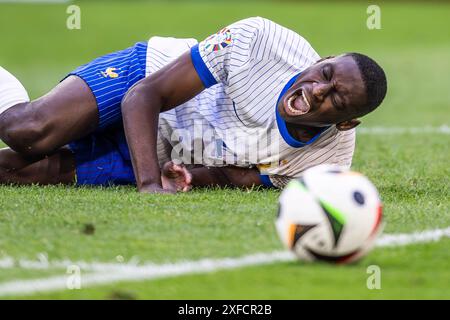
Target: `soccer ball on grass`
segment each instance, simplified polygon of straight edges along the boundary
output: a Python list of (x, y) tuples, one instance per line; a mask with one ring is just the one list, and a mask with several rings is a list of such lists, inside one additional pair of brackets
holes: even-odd
[(300, 260), (309, 261), (323, 261), (335, 263), (348, 263), (356, 261), (368, 253), (373, 246), (377, 237), (383, 229), (382, 221), (382, 204), (376, 187), (363, 175), (338, 166), (330, 165), (321, 165), (307, 170), (302, 177), (291, 181), (282, 192), (279, 199), (279, 212), (276, 221), (276, 227), (280, 238), (284, 245), (295, 253)]

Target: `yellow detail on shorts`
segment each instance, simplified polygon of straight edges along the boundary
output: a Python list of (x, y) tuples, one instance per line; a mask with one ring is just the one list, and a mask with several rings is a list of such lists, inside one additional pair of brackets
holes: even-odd
[(118, 69), (113, 67), (108, 67), (103, 73), (103, 71), (101, 72), (104, 77), (106, 78), (107, 77), (112, 78), (116, 78), (120, 75), (119, 74), (115, 72)]

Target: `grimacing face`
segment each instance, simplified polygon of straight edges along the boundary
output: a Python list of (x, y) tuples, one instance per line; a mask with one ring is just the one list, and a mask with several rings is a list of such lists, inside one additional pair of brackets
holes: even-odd
[(360, 122), (356, 119), (357, 109), (366, 103), (366, 98), (365, 88), (360, 71), (352, 56), (341, 55), (336, 57), (332, 57), (320, 60), (315, 64), (303, 71), (292, 86), (284, 95), (281, 99), (277, 107), (282, 118), (288, 123), (296, 125), (319, 127), (334, 125), (341, 130), (347, 130), (356, 126)]

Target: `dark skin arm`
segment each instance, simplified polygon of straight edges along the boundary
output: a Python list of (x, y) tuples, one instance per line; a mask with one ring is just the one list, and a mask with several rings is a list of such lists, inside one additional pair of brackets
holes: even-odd
[(137, 184), (138, 191), (146, 193), (171, 192), (162, 188), (161, 173), (157, 157), (157, 133), (159, 113), (169, 110), (189, 100), (202, 91), (204, 87), (191, 61), (190, 53), (187, 52), (174, 61), (148, 77), (142, 80), (129, 90), (122, 102), (122, 112), (125, 132), (129, 148)]
[[(38, 184), (42, 185), (55, 184), (66, 184), (70, 185), (75, 183), (75, 161), (73, 153), (69, 149), (64, 147), (59, 150), (50, 156), (35, 160), (26, 159), (20, 154), (8, 148), (0, 149), (0, 184), (12, 184), (23, 185)], [(258, 170), (254, 169), (234, 167), (233, 166), (223, 167), (199, 167), (189, 170), (182, 164), (175, 164), (170, 161), (163, 166), (161, 174), (161, 178), (164, 189), (173, 192), (181, 191), (186, 192), (190, 190), (193, 186), (202, 187), (213, 186), (228, 187), (249, 187), (261, 185)]]
[(192, 175), (192, 185), (198, 187), (216, 186), (223, 187), (249, 187), (262, 185), (260, 178), (259, 171), (255, 169), (228, 166), (226, 167), (200, 167), (192, 169), (190, 171)]
[(151, 76), (142, 80), (129, 91), (122, 102), (122, 110), (125, 132), (132, 160), (133, 167), (137, 183), (138, 190), (145, 193), (187, 191), (193, 186), (201, 187), (208, 186), (215, 186), (248, 187), (261, 185), (258, 170), (238, 167), (198, 167), (188, 171), (183, 165), (174, 165), (171, 161), (163, 167), (162, 179), (157, 157), (156, 143), (159, 113), (169, 110), (189, 100), (202, 91), (204, 87), (191, 61), (190, 53), (188, 51), (172, 63), (163, 68)]
[(185, 192), (190, 190), (192, 186), (199, 187), (219, 186), (220, 187), (249, 187), (262, 185), (259, 172), (256, 168), (244, 168), (232, 166), (220, 167), (208, 167), (200, 166), (189, 170), (182, 164), (175, 164), (172, 162), (168, 162), (163, 166), (162, 175), (162, 180), (164, 188), (175, 192), (177, 191), (181, 191)]

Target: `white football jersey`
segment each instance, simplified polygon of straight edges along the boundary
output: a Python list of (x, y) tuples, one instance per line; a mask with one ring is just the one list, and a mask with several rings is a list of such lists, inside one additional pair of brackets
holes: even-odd
[(192, 61), (206, 89), (189, 101), (171, 110), (160, 115), (158, 149), (158, 156), (161, 164), (168, 160), (179, 159), (188, 165), (222, 166), (233, 165), (244, 167), (256, 167), (260, 170), (262, 181), (266, 184), (281, 187), (291, 178), (298, 176), (307, 168), (324, 163), (337, 164), (350, 167), (355, 143), (355, 130), (340, 132), (333, 126), (325, 130), (306, 143), (297, 140), (289, 134), (284, 121), (278, 113), (276, 106), (279, 99), (292, 84), (301, 72), (316, 62), (320, 57), (306, 40), (296, 33), (269, 20), (259, 17), (241, 20), (223, 29), (199, 43), (194, 39), (182, 39), (153, 37), (148, 41), (147, 62), (147, 77), (190, 49)]

